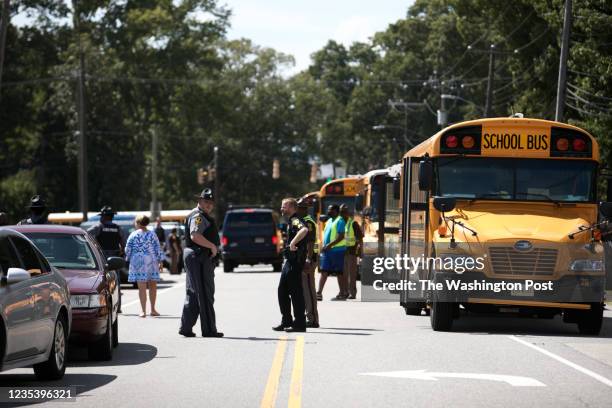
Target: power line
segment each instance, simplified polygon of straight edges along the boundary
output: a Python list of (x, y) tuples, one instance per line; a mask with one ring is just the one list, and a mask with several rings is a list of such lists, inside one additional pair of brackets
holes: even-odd
[(612, 101), (612, 98), (601, 96), (594, 94), (591, 93), (573, 84), (568, 82), (568, 86), (573, 89), (577, 91), (582, 92), (588, 95), (595, 97), (600, 98), (607, 101)]

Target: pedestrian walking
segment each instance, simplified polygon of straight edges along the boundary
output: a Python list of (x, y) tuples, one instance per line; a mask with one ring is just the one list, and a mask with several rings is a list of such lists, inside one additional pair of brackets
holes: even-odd
[[(282, 317), (280, 325), (272, 328), (276, 331), (299, 332), (306, 332), (304, 296), (302, 285), (302, 272), (306, 258), (306, 252), (307, 236), (309, 231), (297, 214), (297, 201), (293, 198), (286, 198), (282, 200), (281, 213), (287, 221), (287, 238), (283, 249), (284, 261), (277, 291), (279, 306)], [(293, 305), (293, 319), (290, 311)]]
[(47, 207), (44, 199), (39, 195), (35, 195), (31, 198), (29, 207), (30, 211), (30, 217), (25, 219), (20, 220), (17, 225), (40, 224), (48, 224), (47, 215)]
[(297, 214), (308, 228), (306, 258), (302, 275), (302, 282), (306, 312), (306, 327), (315, 328), (319, 328), (319, 319), (317, 303), (315, 280), (315, 273), (318, 261), (318, 229), (317, 224), (307, 212), (310, 202), (302, 197), (298, 202), (298, 207)]
[(325, 225), (323, 236), (323, 245), (321, 249), (320, 264), (320, 270), (321, 274), (319, 284), (319, 289), (317, 293), (317, 298), (322, 301), (322, 294), (328, 275), (336, 276), (338, 280), (339, 292), (332, 300), (346, 300), (348, 297), (348, 292), (344, 283), (343, 271), (344, 267), (344, 258), (346, 247), (346, 243), (344, 238), (346, 225), (345, 221), (339, 214), (339, 205), (333, 204), (328, 207), (328, 219)]
[(159, 241), (159, 242), (162, 249), (163, 251), (166, 245), (166, 234), (164, 229), (161, 224), (161, 218), (158, 216), (156, 219), (156, 226), (154, 230), (155, 233)]
[(129, 263), (129, 271), (128, 282), (137, 282), (139, 293), (139, 298), (142, 310), (139, 316), (143, 318), (146, 317), (147, 286), (149, 290), (149, 299), (151, 307), (150, 316), (160, 316), (155, 307), (157, 291), (157, 282), (160, 281), (160, 272), (162, 269), (162, 261), (164, 258), (158, 239), (153, 232), (146, 229), (150, 222), (150, 218), (144, 215), (138, 215), (135, 220), (135, 229), (128, 238), (126, 246), (126, 259)]
[(172, 228), (171, 232), (168, 238), (168, 244), (170, 255), (171, 261), (170, 266), (170, 270), (171, 274), (179, 274), (179, 269), (178, 271), (180, 257), (182, 256), (182, 250), (179, 238), (177, 234), (178, 231), (177, 228)]
[(348, 299), (355, 299), (357, 292), (356, 280), (357, 276), (357, 260), (361, 255), (363, 240), (363, 234), (359, 225), (354, 219), (351, 211), (344, 203), (340, 207), (340, 215), (344, 220), (346, 225), (345, 230), (346, 252), (345, 250), (343, 275), (344, 284), (348, 291)]
[[(102, 207), (99, 214), (100, 218), (98, 223), (87, 230), (89, 235), (98, 242), (106, 258), (115, 256), (122, 257), (125, 255), (125, 237), (121, 228), (113, 222), (114, 216), (117, 213), (109, 206), (107, 205)], [(121, 283), (118, 287), (120, 300), (119, 305), (119, 312), (122, 312), (121, 299), (122, 295), (121, 290)], [(121, 282), (121, 276), (117, 276), (117, 281)], [(121, 270), (115, 273), (121, 274)], [(126, 269), (122, 269), (124, 273)]]
[(214, 278), (215, 261), (220, 243), (217, 226), (212, 216), (214, 205), (214, 197), (211, 189), (207, 188), (196, 196), (198, 200), (197, 207), (193, 209), (186, 219), (185, 226), (186, 235), (185, 240), (186, 245), (183, 256), (185, 268), (187, 273), (186, 282), (186, 297), (183, 309), (179, 334), (188, 337), (194, 337), (193, 328), (199, 316), (202, 337), (223, 337), (223, 333), (217, 331), (214, 304), (214, 295), (215, 291)]

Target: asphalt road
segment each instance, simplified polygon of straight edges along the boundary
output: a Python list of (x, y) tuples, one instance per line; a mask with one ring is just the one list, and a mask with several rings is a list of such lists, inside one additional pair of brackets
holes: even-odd
[(67, 407), (156, 407), (185, 406), (212, 407), (300, 406), (309, 407), (370, 407), (374, 406), (453, 407), (612, 407), (612, 312), (606, 311), (605, 326), (599, 337), (579, 336), (574, 325), (563, 324), (560, 319), (544, 320), (466, 316), (456, 322), (454, 333), (432, 332), (427, 316), (406, 316), (395, 303), (333, 302), (328, 300), (338, 292), (336, 282), (328, 281), (323, 302), (319, 302), (322, 327), (303, 334), (280, 335), (270, 329), (280, 321), (276, 298), (278, 274), (265, 267), (238, 268), (236, 273), (224, 274), (220, 268), (216, 271), (218, 327), (227, 334), (224, 339), (185, 338), (177, 334), (184, 297), (184, 276), (165, 275), (158, 296), (158, 309), (163, 315), (157, 318), (138, 318), (137, 291), (124, 286), (124, 313), (120, 318), (120, 344), (111, 362), (89, 362), (84, 350), (73, 348), (65, 378), (59, 382), (40, 384), (27, 368), (0, 373), (0, 387), (28, 387), (76, 385), (78, 402), (42, 403), (38, 406)]

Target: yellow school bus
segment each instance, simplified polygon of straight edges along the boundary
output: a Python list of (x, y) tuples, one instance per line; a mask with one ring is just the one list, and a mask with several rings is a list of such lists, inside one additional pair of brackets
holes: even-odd
[(385, 250), (385, 243), (399, 243), (399, 227), (400, 223), (399, 202), (401, 164), (399, 163), (388, 168), (373, 170), (363, 175), (361, 182), (360, 196), (363, 203), (363, 208), (361, 212), (361, 224), (364, 235), (364, 255), (375, 255), (382, 256), (389, 255)]
[(359, 193), (361, 186), (361, 175), (354, 175), (329, 181), (322, 186), (319, 191), (319, 216), (318, 220), (319, 226), (320, 242), (323, 242), (323, 232), (327, 215), (326, 216), (329, 205), (335, 204), (339, 205), (346, 204), (354, 214), (362, 210), (362, 203), (359, 197)]
[(408, 314), (421, 314), (421, 308), (427, 308), (433, 330), (451, 330), (454, 319), (466, 312), (509, 313), (549, 318), (561, 313), (565, 322), (576, 323), (581, 334), (598, 334), (602, 324), (605, 287), (602, 235), (606, 241), (607, 218), (611, 215), (610, 203), (598, 203), (597, 180), (601, 170), (598, 142), (589, 133), (575, 126), (551, 121), (513, 117), (483, 119), (457, 123), (442, 130), (409, 151), (403, 157), (401, 180), (401, 206), (400, 252), (409, 259), (423, 258), (423, 262), (410, 270), (400, 269), (402, 279), (416, 285), (400, 290), (400, 302)]
[(314, 221), (318, 220), (320, 212), (319, 203), (319, 191), (314, 191), (303, 195), (301, 198), (306, 200), (311, 204), (308, 208), (308, 213)]

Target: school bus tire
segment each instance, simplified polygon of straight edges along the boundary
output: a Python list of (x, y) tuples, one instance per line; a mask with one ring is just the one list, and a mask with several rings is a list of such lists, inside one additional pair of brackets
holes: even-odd
[(405, 305), (404, 308), (406, 315), (419, 316), (420, 316), (423, 308), (423, 305), (417, 303), (415, 304), (411, 303), (410, 306)]
[(579, 333), (585, 335), (598, 335), (601, 329), (603, 321), (603, 306), (597, 303), (593, 303), (590, 310), (582, 311), (580, 313), (577, 317), (577, 321)]
[(434, 331), (450, 331), (452, 328), (455, 311), (457, 304), (449, 302), (442, 302), (437, 300), (433, 300), (431, 304), (430, 315), (430, 322), (431, 326)]

